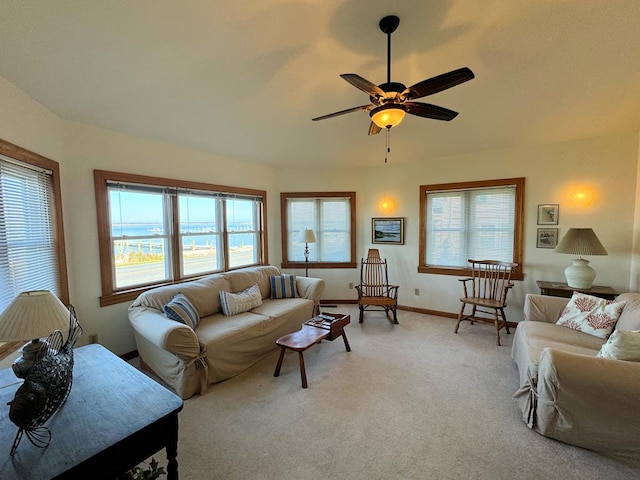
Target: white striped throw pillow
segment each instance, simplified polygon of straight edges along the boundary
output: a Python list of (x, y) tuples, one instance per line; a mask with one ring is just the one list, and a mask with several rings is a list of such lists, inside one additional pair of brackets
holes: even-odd
[(260, 290), (257, 284), (239, 293), (233, 293), (224, 291), (220, 291), (220, 299), (221, 305), (224, 315), (230, 316), (233, 315), (248, 311), (262, 304), (262, 298)]

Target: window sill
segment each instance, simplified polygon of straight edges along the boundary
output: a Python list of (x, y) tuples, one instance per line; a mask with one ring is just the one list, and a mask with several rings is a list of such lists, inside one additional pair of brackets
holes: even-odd
[[(358, 265), (354, 262), (309, 262), (308, 265), (309, 269), (336, 269), (357, 268)], [(282, 262), (280, 269), (305, 269), (307, 264), (304, 262)]]

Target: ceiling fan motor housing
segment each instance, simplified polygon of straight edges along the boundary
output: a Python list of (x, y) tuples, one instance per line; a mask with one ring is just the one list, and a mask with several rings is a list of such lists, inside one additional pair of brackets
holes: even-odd
[[(400, 94), (405, 91), (406, 88), (404, 84), (397, 82), (388, 82), (379, 85), (379, 88), (383, 90), (387, 94), (392, 93), (384, 98), (381, 98), (373, 96), (369, 96), (372, 103), (381, 105), (395, 100), (398, 95), (392, 95), (395, 94)], [(389, 99), (386, 102), (385, 99)]]

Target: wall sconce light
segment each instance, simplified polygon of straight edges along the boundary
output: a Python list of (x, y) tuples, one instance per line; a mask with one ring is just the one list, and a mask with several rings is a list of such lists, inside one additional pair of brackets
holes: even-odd
[(379, 201), (378, 207), (379, 211), (383, 214), (390, 214), (394, 212), (395, 210), (395, 200), (389, 197), (386, 197)]
[(578, 184), (568, 189), (565, 196), (565, 205), (578, 209), (584, 209), (593, 206), (596, 201), (597, 194), (593, 187), (583, 184)]

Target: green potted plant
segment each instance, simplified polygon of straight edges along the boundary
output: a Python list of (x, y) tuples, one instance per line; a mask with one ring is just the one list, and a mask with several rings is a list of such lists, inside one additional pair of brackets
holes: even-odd
[(127, 472), (126, 473), (124, 478), (131, 480), (155, 480), (162, 476), (166, 475), (165, 467), (159, 467), (157, 461), (153, 457), (147, 466), (145, 463), (146, 468), (140, 467), (142, 466), (137, 466)]

